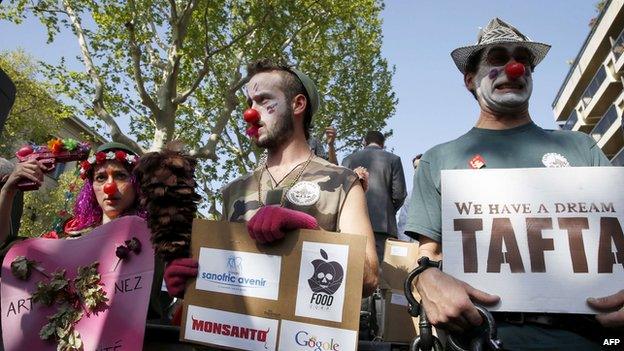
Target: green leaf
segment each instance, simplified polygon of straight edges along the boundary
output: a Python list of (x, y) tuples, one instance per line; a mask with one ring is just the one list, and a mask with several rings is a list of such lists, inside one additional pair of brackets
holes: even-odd
[(16, 256), (11, 265), (11, 271), (14, 276), (21, 280), (28, 280), (32, 272), (32, 268), (37, 265), (37, 261), (27, 259), (25, 256)]
[(105, 307), (105, 304), (108, 300), (106, 293), (100, 284), (101, 278), (100, 274), (98, 272), (99, 262), (95, 261), (91, 265), (78, 268), (78, 274), (74, 281), (74, 287), (79, 299), (84, 303), (88, 313), (96, 312)]
[(37, 282), (36, 289), (32, 296), (34, 303), (41, 303), (47, 306), (50, 306), (58, 300), (62, 300), (68, 293), (65, 289), (69, 287), (69, 282), (65, 276), (65, 269), (61, 269), (54, 272), (48, 282), (43, 281)]
[(47, 340), (54, 335), (55, 335), (56, 329), (55, 325), (49, 323), (45, 325), (44, 325), (40, 331), (39, 335), (42, 340)]

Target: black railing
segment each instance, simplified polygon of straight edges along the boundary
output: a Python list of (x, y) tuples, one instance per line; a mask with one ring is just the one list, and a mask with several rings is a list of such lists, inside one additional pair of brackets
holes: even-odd
[(611, 164), (614, 166), (624, 166), (624, 148), (618, 152), (611, 160)]
[(618, 118), (617, 111), (615, 105), (611, 105), (611, 106), (605, 113), (598, 122), (590, 133), (594, 140), (599, 141), (609, 128)]
[(596, 20), (596, 25), (592, 26), (592, 27), (580, 49), (564, 80), (551, 105), (554, 109), (556, 105), (563, 92), (569, 81), (574, 71), (578, 68), (578, 64), (584, 52), (587, 47), (590, 40), (603, 17), (610, 5), (612, 0), (607, 0), (609, 1), (605, 4)]
[(603, 64), (600, 67), (582, 95), (581, 100), (583, 104), (583, 107), (587, 107), (606, 78), (606, 70)]
[(568, 118), (565, 123), (561, 128), (565, 130), (572, 130), (572, 129), (577, 122), (578, 120), (578, 115), (576, 110), (573, 110), (571, 114), (568, 117)]

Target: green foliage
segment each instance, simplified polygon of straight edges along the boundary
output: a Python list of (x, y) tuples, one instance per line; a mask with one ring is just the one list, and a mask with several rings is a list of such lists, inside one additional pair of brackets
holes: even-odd
[(74, 328), (86, 312), (87, 315), (104, 309), (108, 300), (106, 293), (100, 284), (101, 276), (98, 271), (99, 262), (96, 261), (87, 266), (79, 266), (77, 277), (70, 281), (67, 277), (64, 269), (60, 269), (54, 272), (48, 281), (39, 281), (32, 296), (34, 303), (39, 303), (49, 306), (59, 304), (56, 313), (48, 317), (48, 323), (41, 328), (39, 336), (43, 340), (53, 340), (57, 342), (57, 351), (67, 351), (80, 350), (82, 346), (82, 341), (79, 333)]
[(14, 82), (16, 87), (16, 100), (5, 125), (5, 129), (0, 136), (0, 155), (6, 158), (12, 158), (16, 150), (23, 142), (30, 141), (41, 144), (49, 140), (51, 135), (57, 134), (60, 127), (60, 121), (70, 116), (72, 109), (57, 101), (53, 94), (54, 88), (51, 84), (36, 78), (41, 66), (31, 57), (22, 51), (0, 53), (0, 66)]
[(62, 301), (66, 296), (66, 290), (69, 285), (69, 283), (66, 277), (66, 273), (64, 269), (62, 269), (54, 272), (48, 281), (39, 281), (36, 286), (36, 291), (33, 293), (32, 298), (33, 302), (42, 304), (47, 306), (51, 306), (58, 301)]
[(20, 236), (36, 237), (53, 230), (60, 234), (63, 230), (64, 221), (71, 216), (72, 208), (74, 201), (82, 183), (79, 177), (73, 171), (67, 171), (60, 175), (57, 186), (51, 188), (34, 191), (26, 192), (24, 196), (24, 211), (21, 219)]
[[(71, 116), (73, 108), (58, 101), (54, 93), (59, 89), (51, 83), (37, 76), (40, 72), (42, 66), (30, 56), (21, 51), (0, 53), (0, 66), (11, 78), (14, 82), (17, 90), (15, 103), (6, 122), (4, 130), (0, 136), (0, 156), (7, 158), (13, 158), (15, 152), (20, 146), (29, 141), (39, 144), (44, 144), (54, 136), (58, 135), (61, 126), (62, 120)], [(25, 210), (21, 220), (21, 236), (39, 236), (44, 233), (58, 228), (61, 219), (58, 213), (64, 210), (70, 212), (71, 203), (67, 203), (65, 196), (68, 186), (77, 178), (70, 173), (62, 175), (59, 182), (59, 187), (26, 193), (24, 201)], [(75, 195), (75, 190), (70, 192)]]
[(593, 28), (593, 27), (597, 25), (598, 21), (598, 18), (603, 11), (604, 11), (606, 6), (608, 2), (607, 0), (600, 0), (594, 4), (594, 7), (597, 14), (596, 16), (591, 18), (589, 22), (589, 27)]
[(41, 328), (39, 336), (43, 340), (48, 340), (53, 339), (57, 341), (57, 351), (69, 351), (80, 350), (82, 346), (82, 341), (79, 334), (75, 329), (75, 323), (82, 318), (83, 313), (82, 310), (74, 308), (71, 304), (66, 303), (61, 305), (55, 314), (48, 317), (48, 323)]
[(98, 271), (99, 262), (95, 262), (90, 265), (78, 268), (78, 276), (74, 279), (74, 286), (79, 298), (84, 304), (88, 311), (93, 311), (104, 304), (108, 301), (106, 294), (99, 284), (101, 277)]
[(75, 351), (82, 350), (82, 342), (80, 334), (74, 329), (69, 330), (65, 330), (61, 329), (59, 333), (59, 342), (57, 346), (57, 351)]
[[(241, 117), (244, 107), (245, 64), (260, 58), (271, 58), (295, 64), (315, 81), (323, 98), (323, 106), (314, 120), (313, 136), (320, 138), (325, 127), (333, 124), (338, 130), (337, 150), (348, 152), (358, 146), (361, 136), (369, 129), (384, 130), (388, 119), (394, 115), (397, 101), (391, 83), (394, 70), (381, 55), (382, 36), (380, 14), (384, 7), (383, 0), (231, 0), (201, 1), (197, 0), (99, 1), (6, 0), (0, 7), (0, 18), (18, 23), (29, 16), (36, 16), (47, 29), (51, 41), (60, 30), (71, 30), (79, 40), (82, 61), (86, 69), (79, 72), (69, 70), (63, 62), (58, 65), (45, 64), (47, 74), (70, 100), (82, 109), (81, 115), (92, 118), (95, 124), (107, 129), (114, 140), (137, 143), (145, 149), (158, 149), (171, 139), (180, 139), (202, 158), (198, 172), (200, 190), (205, 193), (205, 208), (218, 198), (218, 186), (253, 168), (261, 156), (261, 150), (254, 148), (244, 134), (245, 125)], [(115, 119), (122, 116), (130, 119), (130, 139), (119, 133)]]

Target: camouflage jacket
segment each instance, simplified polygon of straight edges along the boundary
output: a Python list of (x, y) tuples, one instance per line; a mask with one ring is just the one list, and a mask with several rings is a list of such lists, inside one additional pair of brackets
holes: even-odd
[(283, 202), (284, 207), (308, 213), (317, 219), (319, 226), (323, 229), (329, 231), (340, 231), (338, 220), (347, 195), (357, 178), (354, 172), (346, 168), (335, 165), (321, 158), (314, 156), (297, 182), (290, 187), (292, 182), (300, 172), (305, 163), (299, 165), (277, 184), (263, 166), (259, 167), (253, 172), (240, 177), (228, 184), (222, 189), (223, 201), (223, 219), (234, 222), (242, 222), (250, 220), (261, 206), (258, 194), (258, 180), (262, 183), (261, 201), (268, 205), (278, 205)]

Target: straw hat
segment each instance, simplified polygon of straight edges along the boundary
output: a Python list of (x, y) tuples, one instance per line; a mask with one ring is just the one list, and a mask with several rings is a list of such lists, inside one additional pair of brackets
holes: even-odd
[(477, 42), (475, 45), (461, 47), (456, 49), (451, 52), (451, 56), (459, 70), (463, 73), (465, 73), (467, 63), (471, 56), (481, 49), (498, 44), (509, 43), (517, 43), (528, 49), (533, 54), (533, 66), (537, 66), (546, 55), (550, 48), (550, 45), (543, 43), (533, 41), (515, 28), (498, 18), (493, 18), (485, 28), (480, 30), (478, 35)]

